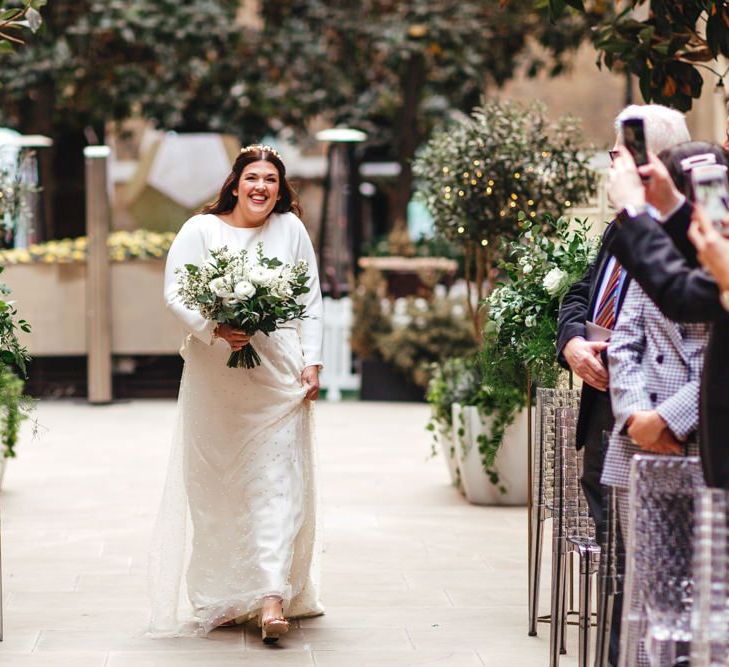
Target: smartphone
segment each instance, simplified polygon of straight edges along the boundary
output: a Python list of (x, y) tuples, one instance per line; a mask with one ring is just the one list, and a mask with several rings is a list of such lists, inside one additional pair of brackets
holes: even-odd
[(729, 226), (725, 221), (729, 214), (729, 182), (727, 178), (727, 168), (722, 165), (707, 165), (694, 167), (691, 172), (695, 203), (700, 205), (713, 224), (722, 235), (729, 238)]
[(642, 118), (627, 118), (621, 122), (622, 133), (624, 145), (631, 154), (637, 166), (640, 166), (648, 163), (648, 158), (645, 134), (644, 123)]

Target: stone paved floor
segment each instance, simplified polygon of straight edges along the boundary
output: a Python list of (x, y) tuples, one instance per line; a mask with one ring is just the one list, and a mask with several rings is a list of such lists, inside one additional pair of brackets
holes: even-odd
[[(433, 665), (445, 667), (541, 667), (547, 665), (548, 626), (540, 626), (540, 638), (526, 637), (525, 509), (471, 507), (448, 485), (445, 467), (440, 460), (427, 460), (429, 435), (422, 429), (428, 414), (424, 405), (355, 403), (320, 404), (318, 414), (324, 541), (322, 596), (328, 615), (296, 624), (279, 648), (264, 647), (253, 631), (233, 629), (215, 631), (208, 639), (147, 640), (142, 634), (146, 618), (145, 553), (163, 479), (175, 407), (172, 401), (135, 401), (94, 408), (80, 402), (42, 402), (36, 410), (42, 433), (36, 442), (25, 437), (7, 471), (2, 499), (5, 597), (5, 640), (0, 646), (0, 665), (49, 667), (250, 666), (383, 667)], [(574, 667), (575, 637), (570, 636), (570, 656), (563, 656), (562, 667)]]

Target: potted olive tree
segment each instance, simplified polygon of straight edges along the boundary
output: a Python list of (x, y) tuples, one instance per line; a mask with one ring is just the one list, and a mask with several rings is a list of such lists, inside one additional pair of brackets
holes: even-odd
[(595, 190), (596, 176), (588, 165), (588, 157), (583, 151), (579, 129), (572, 118), (564, 118), (555, 123), (549, 122), (541, 103), (525, 107), (515, 103), (491, 101), (478, 108), (470, 115), (435, 133), (417, 158), (414, 169), (419, 181), (419, 192), (434, 218), (437, 234), (462, 246), (465, 258), (465, 276), (469, 287), (468, 304), (474, 335), (482, 346), (483, 379), (477, 400), (470, 405), (455, 404), (453, 420), (460, 474), (467, 497), (474, 503), (506, 502), (517, 505), (526, 502), (527, 416), (526, 411), (527, 367), (523, 358), (502, 354), (503, 338), (493, 338), (493, 331), (486, 326), (489, 295), (499, 275), (507, 275), (509, 243), (526, 233), (523, 227), (528, 223), (531, 235), (551, 240), (557, 230), (542, 222), (544, 213), (568, 213), (572, 207), (584, 203)]

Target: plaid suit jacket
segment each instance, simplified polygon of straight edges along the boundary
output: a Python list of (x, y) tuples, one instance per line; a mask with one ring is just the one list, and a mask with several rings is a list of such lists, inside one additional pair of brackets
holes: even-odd
[(629, 288), (608, 348), (611, 399), (615, 422), (606, 457), (602, 477), (603, 484), (628, 487), (631, 460), (634, 454), (644, 451), (624, 434), (627, 420), (635, 411), (655, 409), (678, 439), (689, 443), (687, 454), (697, 455), (696, 436), (699, 419), (699, 393), (705, 346), (710, 331), (706, 324), (679, 324), (666, 318), (637, 283), (633, 281)]

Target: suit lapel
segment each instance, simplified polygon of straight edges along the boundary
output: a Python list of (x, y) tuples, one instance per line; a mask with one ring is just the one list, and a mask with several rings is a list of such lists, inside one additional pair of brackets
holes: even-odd
[(683, 338), (681, 334), (680, 326), (674, 322), (665, 318), (661, 315), (664, 320), (664, 325), (667, 325), (666, 330), (670, 339), (679, 355), (686, 364), (689, 365), (689, 361), (685, 353)]

